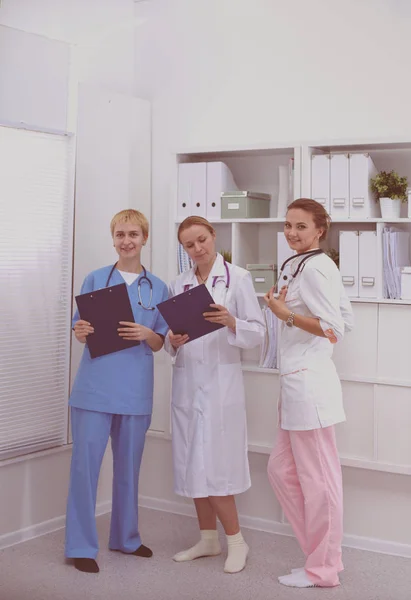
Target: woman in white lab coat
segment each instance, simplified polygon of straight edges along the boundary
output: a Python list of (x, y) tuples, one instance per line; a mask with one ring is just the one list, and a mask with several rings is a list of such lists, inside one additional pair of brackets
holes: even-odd
[(226, 262), (215, 249), (215, 230), (205, 218), (192, 216), (181, 222), (178, 232), (178, 239), (194, 263), (193, 267), (180, 275), (170, 287), (171, 297), (198, 285), (205, 284), (215, 303), (211, 306), (218, 311), (203, 314), (208, 321), (221, 324), (225, 327), (189, 343), (187, 335), (176, 335), (170, 331), (164, 346), (174, 358), (172, 393), (172, 437), (175, 492), (180, 495), (194, 498), (202, 538), (196, 545), (175, 555), (173, 560), (180, 562), (221, 553), (216, 520), (218, 516), (227, 535), (228, 553), (224, 571), (230, 573), (239, 572), (245, 567), (248, 549), (240, 531), (234, 495), (245, 491), (251, 486), (248, 461), (245, 398), (240, 352), (241, 348), (252, 348), (262, 343), (264, 334), (264, 322), (249, 272)]
[(343, 506), (341, 468), (336, 445), (334, 425), (345, 420), (340, 382), (332, 359), (333, 345), (342, 339), (345, 331), (352, 328), (352, 310), (343, 287), (340, 273), (334, 262), (319, 248), (320, 241), (325, 238), (330, 220), (323, 206), (311, 199), (299, 199), (289, 205), (284, 230), (289, 247), (297, 252), (280, 274), (279, 298), (271, 291), (264, 297), (272, 312), (281, 320), (280, 351), (280, 385), (279, 426), (276, 442), (268, 463), (269, 480), (306, 557), (304, 568), (293, 569), (291, 574), (279, 577), (280, 584), (295, 587), (332, 587), (339, 584), (338, 573), (343, 569), (341, 554)]

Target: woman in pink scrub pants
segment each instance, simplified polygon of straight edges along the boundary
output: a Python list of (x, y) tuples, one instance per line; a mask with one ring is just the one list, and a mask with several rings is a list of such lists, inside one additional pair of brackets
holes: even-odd
[(336, 445), (334, 425), (345, 420), (340, 381), (332, 357), (334, 343), (341, 342), (345, 331), (352, 329), (352, 310), (344, 289), (340, 273), (334, 262), (319, 248), (320, 241), (326, 237), (330, 219), (323, 206), (311, 199), (299, 199), (289, 205), (284, 230), (288, 244), (295, 253), (283, 268), (280, 277), (280, 294), (274, 294), (272, 289), (265, 297), (266, 303), (281, 322), (280, 345), (280, 384), (279, 427), (275, 444), (268, 463), (268, 477), (286, 516), (306, 557), (305, 566), (279, 578), (281, 584), (293, 587), (331, 587), (339, 585), (339, 572), (343, 570), (341, 555), (343, 509), (341, 468)]

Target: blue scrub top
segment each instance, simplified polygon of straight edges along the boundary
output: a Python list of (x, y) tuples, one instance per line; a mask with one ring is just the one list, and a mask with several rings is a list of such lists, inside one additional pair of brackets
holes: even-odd
[[(151, 415), (153, 400), (153, 352), (145, 340), (137, 346), (92, 359), (86, 343), (70, 397), (69, 405), (77, 408), (114, 414), (129, 415)], [(158, 334), (165, 336), (169, 328), (158, 310), (144, 310), (138, 303), (138, 283), (141, 275), (132, 285), (127, 287), (135, 322), (148, 327)], [(107, 279), (113, 265), (92, 272), (85, 279), (81, 289), (82, 294), (106, 287)], [(153, 293), (151, 306), (155, 306), (168, 298), (168, 289), (165, 283), (147, 271), (147, 276), (152, 283)], [(140, 288), (143, 305), (149, 306), (150, 290), (147, 281), (143, 281)], [(125, 283), (119, 271), (115, 269), (110, 280), (110, 285)], [(72, 321), (73, 326), (80, 317), (77, 310)]]

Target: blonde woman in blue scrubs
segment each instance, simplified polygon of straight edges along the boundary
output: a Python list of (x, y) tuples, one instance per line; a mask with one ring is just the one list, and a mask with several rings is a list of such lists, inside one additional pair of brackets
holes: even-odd
[(72, 558), (77, 569), (84, 572), (97, 573), (99, 569), (96, 559), (99, 550), (95, 517), (97, 486), (102, 460), (110, 436), (113, 455), (113, 493), (109, 549), (127, 554), (143, 557), (152, 557), (152, 551), (142, 544), (138, 527), (138, 488), (139, 472), (146, 434), (151, 420), (153, 393), (153, 352), (161, 350), (168, 327), (155, 306), (168, 298), (167, 285), (142, 267), (140, 256), (142, 248), (147, 242), (149, 227), (146, 217), (137, 210), (124, 210), (114, 216), (110, 225), (113, 243), (119, 258), (117, 263), (92, 272), (85, 279), (80, 293), (85, 293), (126, 282), (135, 321), (119, 323), (119, 335), (126, 339), (141, 341), (139, 345), (104, 356), (92, 359), (87, 346), (87, 336), (93, 332), (92, 324), (79, 319), (78, 311), (73, 318), (73, 328), (77, 340), (85, 345), (81, 361), (70, 398), (73, 444), (70, 483), (67, 508), (65, 553), (67, 558)]

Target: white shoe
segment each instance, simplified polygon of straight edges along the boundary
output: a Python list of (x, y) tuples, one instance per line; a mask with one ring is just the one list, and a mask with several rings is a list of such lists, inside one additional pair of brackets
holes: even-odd
[(303, 567), (299, 567), (301, 568), (297, 568), (291, 569), (291, 572), (292, 574), (300, 572), (305, 571), (305, 568)]
[(309, 580), (306, 574), (304, 569), (301, 571), (295, 572), (284, 576), (280, 576), (278, 579), (281, 584), (289, 587), (304, 588), (318, 587), (314, 583)]

